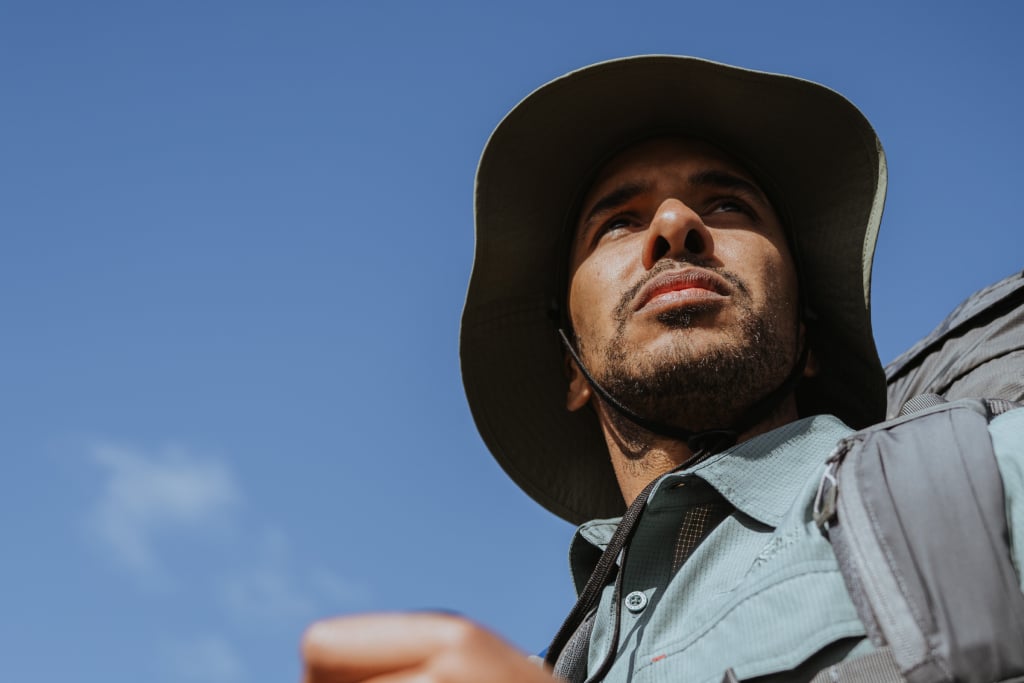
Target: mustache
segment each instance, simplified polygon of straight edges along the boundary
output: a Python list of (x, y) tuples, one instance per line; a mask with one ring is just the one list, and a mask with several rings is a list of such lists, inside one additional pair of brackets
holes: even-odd
[(738, 275), (724, 268), (713, 266), (704, 261), (696, 260), (679, 261), (669, 260), (662, 260), (623, 293), (614, 311), (615, 319), (620, 322), (624, 321), (636, 296), (650, 281), (667, 271), (674, 270), (687, 265), (713, 272), (729, 282), (733, 287), (744, 295), (749, 295), (749, 290), (745, 283)]

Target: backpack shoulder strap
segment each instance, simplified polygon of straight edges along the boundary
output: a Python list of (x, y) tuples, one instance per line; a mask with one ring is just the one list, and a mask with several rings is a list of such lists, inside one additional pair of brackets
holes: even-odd
[(1024, 676), (1024, 599), (1011, 561), (1002, 485), (988, 430), (989, 419), (1008, 405), (974, 399), (942, 404), (859, 431), (841, 441), (831, 458), (815, 504), (815, 518), (832, 543), (850, 593), (872, 641), (879, 647), (887, 646), (902, 677), (911, 683), (939, 681), (1002, 681)]

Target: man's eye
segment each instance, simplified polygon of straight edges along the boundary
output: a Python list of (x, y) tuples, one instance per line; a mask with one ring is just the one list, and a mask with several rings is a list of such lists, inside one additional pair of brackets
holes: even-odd
[(745, 205), (739, 201), (731, 200), (722, 200), (713, 208), (713, 212), (746, 212), (747, 210)]
[(611, 219), (602, 224), (598, 232), (598, 236), (604, 236), (619, 230), (630, 228), (634, 223), (634, 221), (628, 217), (620, 216)]
[(758, 218), (757, 214), (748, 203), (739, 199), (728, 198), (724, 198), (712, 203), (707, 215), (733, 213), (738, 213), (756, 220)]

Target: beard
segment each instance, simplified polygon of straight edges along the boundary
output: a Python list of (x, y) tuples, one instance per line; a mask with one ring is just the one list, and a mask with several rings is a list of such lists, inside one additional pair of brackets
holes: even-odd
[[(615, 312), (616, 332), (601, 354), (601, 372), (594, 377), (610, 394), (634, 412), (649, 420), (693, 431), (728, 428), (737, 423), (752, 405), (784, 382), (795, 361), (795, 326), (783, 325), (773, 310), (756, 310), (747, 286), (736, 275), (718, 268), (711, 268), (733, 286), (731, 304), (738, 316), (731, 326), (734, 333), (711, 348), (697, 349), (686, 331), (697, 327), (717, 306), (692, 306), (664, 311), (655, 318), (672, 334), (671, 344), (655, 355), (630, 344), (625, 336), (630, 303), (642, 283), (624, 294)], [(635, 432), (629, 425), (621, 425), (628, 432)], [(653, 277), (663, 269), (648, 274)], [(620, 417), (614, 410), (613, 419)]]

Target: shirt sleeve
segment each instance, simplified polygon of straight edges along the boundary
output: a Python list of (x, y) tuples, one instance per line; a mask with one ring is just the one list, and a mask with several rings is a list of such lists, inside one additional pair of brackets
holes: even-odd
[(1023, 591), (1024, 589), (1024, 574), (1021, 569), (1024, 562), (1024, 407), (1003, 414), (993, 419), (989, 426), (998, 467), (1003, 481), (1007, 519), (1010, 535), (1010, 543), (1012, 559)]

